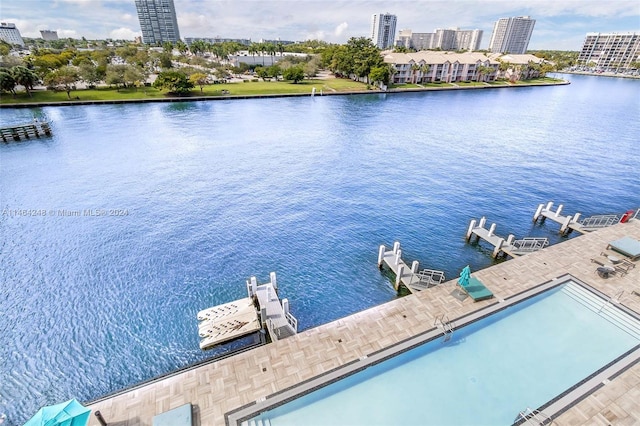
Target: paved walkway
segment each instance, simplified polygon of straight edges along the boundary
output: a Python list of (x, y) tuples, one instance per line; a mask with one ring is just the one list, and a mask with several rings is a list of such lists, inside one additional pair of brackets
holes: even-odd
[[(442, 285), (383, 304), (339, 320), (305, 331), (295, 336), (172, 376), (94, 404), (89, 408), (100, 411), (109, 424), (121, 426), (150, 425), (155, 415), (190, 402), (196, 407), (196, 425), (225, 425), (224, 413), (259, 399), (432, 328), (435, 316), (446, 314), (451, 320), (496, 301), (473, 302), (470, 298), (460, 301), (450, 295), (455, 285), (453, 280)], [(597, 266), (589, 260), (599, 257), (609, 242), (626, 235), (640, 240), (640, 219), (629, 223), (612, 226), (482, 270), (473, 274), (489, 287), (498, 299), (503, 299), (538, 284), (568, 273), (611, 296), (625, 289), (621, 303), (640, 313), (640, 297), (632, 291), (640, 292), (640, 263), (626, 275), (603, 279), (594, 272)], [(555, 419), (556, 425), (609, 424), (640, 424), (640, 364), (636, 364)], [(100, 426), (93, 415), (88, 424)]]

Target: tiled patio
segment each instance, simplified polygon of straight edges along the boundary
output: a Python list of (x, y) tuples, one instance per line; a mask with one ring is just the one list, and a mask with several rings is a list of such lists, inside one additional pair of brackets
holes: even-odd
[[(100, 411), (108, 423), (120, 426), (151, 425), (153, 416), (189, 402), (196, 407), (195, 425), (225, 425), (225, 413), (259, 399), (432, 328), (435, 317), (443, 313), (452, 319), (495, 302), (491, 300), (474, 303), (469, 297), (462, 302), (450, 295), (455, 285), (453, 280), (438, 287), (386, 303), (339, 320), (302, 332), (296, 336), (171, 376), (94, 404), (90, 408)], [(640, 261), (626, 275), (602, 278), (595, 273), (597, 265), (591, 262), (591, 258), (600, 258), (608, 243), (626, 235), (640, 240), (640, 219), (609, 227), (488, 268), (473, 274), (492, 290), (497, 299), (503, 299), (538, 284), (568, 273), (610, 296), (624, 290), (620, 302), (636, 312), (640, 312)], [(562, 425), (603, 424), (628, 425), (640, 423), (640, 364), (637, 363), (555, 419), (554, 424)], [(97, 419), (92, 415), (89, 425), (99, 426)]]

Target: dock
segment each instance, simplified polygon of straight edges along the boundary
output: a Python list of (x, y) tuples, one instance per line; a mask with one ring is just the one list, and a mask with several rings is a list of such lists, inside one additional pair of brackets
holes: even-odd
[(0, 139), (5, 142), (16, 141), (44, 137), (52, 135), (51, 129), (48, 123), (44, 122), (40, 122), (36, 120), (32, 123), (28, 124), (13, 126), (0, 128)]
[(431, 269), (427, 269), (419, 270), (419, 263), (417, 260), (412, 262), (411, 269), (402, 259), (402, 253), (399, 242), (395, 242), (391, 250), (387, 250), (384, 244), (379, 247), (378, 266), (381, 270), (385, 266), (396, 275), (394, 287), (398, 291), (401, 285), (412, 293), (418, 291), (424, 290), (442, 283), (445, 279), (444, 272)]
[(497, 258), (501, 256), (510, 256), (514, 258), (523, 255), (542, 249), (549, 245), (548, 238), (540, 238), (526, 237), (522, 239), (516, 239), (513, 234), (509, 234), (506, 239), (495, 234), (496, 224), (493, 222), (489, 229), (485, 228), (487, 218), (483, 216), (479, 221), (471, 220), (466, 235), (466, 240), (470, 241), (474, 236), (478, 242), (481, 239), (487, 242), (493, 246), (492, 258)]
[(289, 311), (289, 303), (287, 299), (279, 299), (277, 288), (276, 275), (273, 271), (270, 275), (270, 281), (264, 284), (258, 284), (256, 277), (253, 276), (246, 282), (248, 297), (202, 310), (197, 314), (198, 324), (198, 333), (201, 340), (199, 346), (203, 350), (255, 333), (262, 332), (267, 333), (273, 342), (297, 333), (297, 320)]
[(533, 223), (539, 222), (543, 223), (545, 219), (549, 219), (561, 225), (560, 230), (560, 235), (566, 235), (572, 231), (576, 231), (585, 234), (591, 232), (620, 223), (624, 223), (633, 218), (637, 218), (640, 213), (640, 209), (636, 210), (630, 210), (622, 214), (606, 214), (594, 215), (581, 220), (581, 213), (575, 213), (573, 216), (561, 214), (564, 206), (561, 203), (554, 212), (553, 207), (553, 201), (546, 204), (539, 204), (533, 217)]

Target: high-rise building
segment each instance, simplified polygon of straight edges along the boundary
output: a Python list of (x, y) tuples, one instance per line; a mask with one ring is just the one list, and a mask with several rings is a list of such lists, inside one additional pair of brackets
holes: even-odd
[(456, 28), (452, 29), (437, 29), (432, 33), (414, 33), (409, 29), (404, 29), (400, 31), (398, 37), (395, 42), (395, 46), (403, 46), (417, 51), (430, 49), (453, 50), (479, 50), (482, 37), (483, 31), (478, 29), (472, 30), (462, 30)]
[(180, 40), (180, 36), (179, 31), (174, 4), (173, 0), (135, 0), (136, 6), (144, 43), (149, 44), (161, 44), (168, 41), (174, 43)]
[(626, 32), (624, 33), (587, 33), (580, 53), (578, 57), (578, 62), (583, 65), (599, 67), (603, 69), (632, 68), (632, 63), (636, 62), (640, 62), (640, 33)]
[(371, 39), (376, 46), (381, 49), (385, 49), (393, 46), (395, 36), (397, 19), (396, 15), (379, 13), (381, 14), (372, 14), (371, 35)]
[(6, 23), (2, 22), (4, 23), (0, 23), (0, 39), (12, 45), (19, 45), (23, 47), (25, 46), (25, 44), (18, 29), (16, 27), (14, 23)]
[(535, 22), (536, 21), (527, 16), (520, 17), (502, 18), (495, 23), (489, 46), (489, 51), (497, 53), (503, 53), (522, 54), (526, 53)]
[(48, 41), (54, 41), (59, 39), (57, 32), (58, 31), (50, 30), (40, 30), (41, 36), (43, 40)]

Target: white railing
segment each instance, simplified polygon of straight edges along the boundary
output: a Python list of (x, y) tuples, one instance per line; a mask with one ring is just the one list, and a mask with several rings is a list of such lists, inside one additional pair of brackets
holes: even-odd
[(287, 312), (285, 313), (285, 317), (287, 321), (292, 327), (293, 328), (295, 333), (297, 333), (298, 320), (297, 322), (297, 320), (291, 313)]
[(531, 252), (539, 250), (544, 248), (550, 244), (547, 238), (537, 238), (527, 237), (522, 239), (513, 241), (511, 245), (519, 251), (527, 252)]
[(542, 425), (549, 424), (553, 422), (552, 418), (548, 415), (538, 410), (532, 410), (531, 408), (527, 408), (523, 411), (519, 412), (514, 424), (522, 421), (526, 424)]
[(582, 227), (587, 228), (601, 228), (610, 226), (616, 224), (620, 221), (621, 217), (620, 215), (597, 215), (586, 218), (579, 222)]
[(432, 270), (428, 269), (424, 269), (415, 275), (419, 278), (420, 284), (426, 285), (426, 288), (440, 284), (445, 280), (445, 276), (443, 271)]

